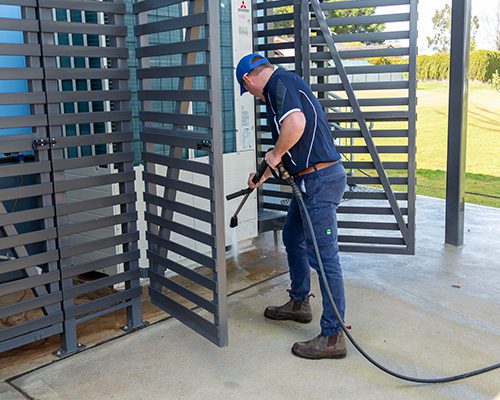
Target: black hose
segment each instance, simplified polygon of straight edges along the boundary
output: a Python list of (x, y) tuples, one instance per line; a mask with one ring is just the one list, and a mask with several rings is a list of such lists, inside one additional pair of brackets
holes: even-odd
[(281, 163), (278, 168), (289, 185), (291, 185), (293, 193), (299, 205), (301, 212), (305, 219), (312, 241), (314, 250), (318, 263), (321, 278), (323, 282), (330, 303), (337, 319), (343, 331), (354, 346), (365, 358), (375, 366), (390, 375), (403, 380), (419, 383), (443, 383), (455, 381), (478, 375), (495, 369), (500, 368), (500, 363), (494, 364), (490, 366), (480, 369), (454, 376), (438, 378), (417, 378), (404, 375), (393, 371), (387, 368), (372, 358), (356, 341), (350, 333), (341, 317), (330, 290), (322, 262), (316, 239), (313, 226), (307, 209), (304, 202), (300, 189), (285, 169)]

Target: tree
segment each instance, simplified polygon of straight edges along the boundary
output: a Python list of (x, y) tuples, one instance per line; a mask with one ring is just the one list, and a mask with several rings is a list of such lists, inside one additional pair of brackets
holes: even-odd
[[(428, 45), (430, 48), (436, 52), (443, 53), (447, 53), (450, 51), (451, 31), (451, 8), (449, 4), (445, 4), (444, 8), (436, 11), (432, 19), (433, 24), (433, 28), (435, 32), (433, 37), (427, 37)], [(476, 49), (476, 40), (477, 32), (479, 29), (479, 19), (477, 16), (473, 16), (471, 20), (471, 50)]]
[[(331, 31), (338, 34), (350, 33), (379, 32), (385, 30), (385, 26), (384, 22), (379, 24), (349, 25), (330, 27)], [(341, 18), (363, 16), (369, 16), (375, 14), (376, 7), (369, 7), (367, 8), (350, 9), (340, 10), (332, 10), (326, 14), (326, 18)], [(273, 24), (274, 28), (288, 28), (293, 27), (293, 21), (280, 21)], [(276, 8), (275, 13), (278, 14), (284, 14), (293, 13), (293, 6), (285, 6), (283, 7)], [(326, 0), (329, 1), (344, 1), (342, 0)]]
[(495, 13), (491, 16), (486, 18), (487, 28), (487, 32), (490, 39), (491, 44), (493, 45), (496, 50), (500, 51), (500, 3), (498, 3)]

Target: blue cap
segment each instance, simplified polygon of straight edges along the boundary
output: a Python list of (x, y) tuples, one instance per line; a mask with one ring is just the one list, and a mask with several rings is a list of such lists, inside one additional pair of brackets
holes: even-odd
[(252, 64), (252, 60), (256, 57), (263, 57), (259, 54), (253, 53), (254, 54), (249, 54), (243, 57), (239, 62), (236, 69), (236, 75), (238, 82), (240, 85), (241, 93), (239, 94), (243, 94), (248, 91), (243, 84), (243, 77), (255, 68), (260, 65), (269, 62), (267, 58), (260, 59)]

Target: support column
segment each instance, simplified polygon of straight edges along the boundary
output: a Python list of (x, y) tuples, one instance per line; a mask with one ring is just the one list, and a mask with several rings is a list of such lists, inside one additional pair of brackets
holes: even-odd
[(466, 157), (467, 118), (468, 108), (468, 85), (470, 44), (471, 0), (452, 0), (452, 7), (451, 45), (450, 64), (449, 99), (448, 138), (447, 165), (445, 243), (455, 246), (462, 246), (464, 233), (464, 209), (465, 203), (464, 196)]

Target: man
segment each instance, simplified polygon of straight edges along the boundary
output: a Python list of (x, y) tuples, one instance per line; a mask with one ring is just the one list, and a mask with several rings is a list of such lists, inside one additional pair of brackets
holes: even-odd
[[(346, 175), (331, 136), (331, 129), (322, 107), (305, 82), (295, 73), (273, 67), (267, 59), (257, 54), (249, 54), (241, 59), (235, 72), (243, 94), (249, 92), (266, 103), (275, 148), (265, 154), (265, 161), (272, 169), (282, 162), (301, 189), (306, 206), (310, 214), (329, 286), (340, 314), (344, 318), (345, 302), (343, 278), (339, 260), (337, 230), (336, 209), (341, 200), (346, 184)], [(283, 239), (287, 254), (291, 281), (290, 300), (282, 306), (268, 306), (264, 313), (265, 317), (275, 320), (290, 320), (306, 323), (313, 319), (309, 302), (310, 280), (310, 265), (318, 271), (318, 265), (309, 232), (302, 218), (297, 201), (292, 199), (283, 229)], [(310, 359), (341, 358), (347, 356), (344, 336), (327, 297), (323, 283), (320, 279), (323, 302), (323, 311), (320, 323), (321, 329), (320, 335), (310, 341), (294, 343), (291, 351), (297, 356)], [(257, 185), (252, 182), (253, 174), (249, 175), (248, 184), (252, 189), (261, 186), (271, 174), (269, 168)]]

